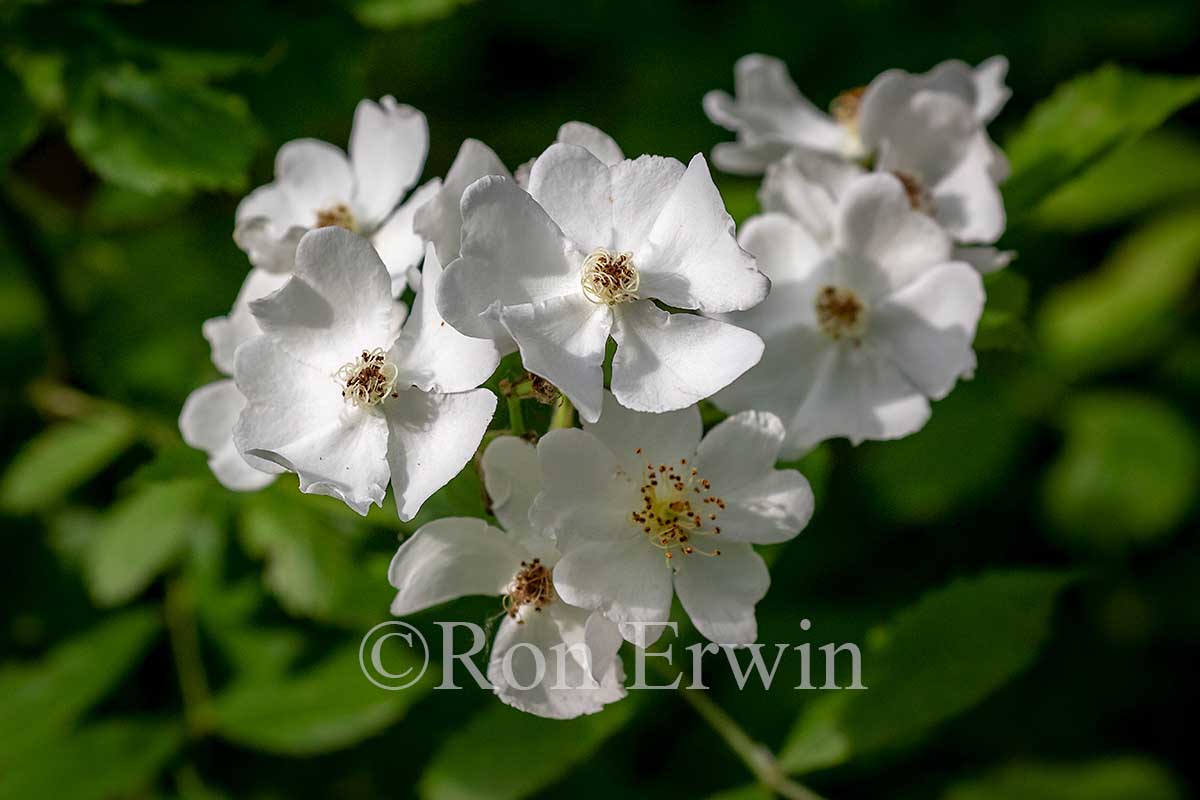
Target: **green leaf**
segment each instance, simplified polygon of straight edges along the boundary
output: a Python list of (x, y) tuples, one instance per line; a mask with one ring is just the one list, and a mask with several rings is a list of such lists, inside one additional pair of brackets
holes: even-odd
[(518, 711), (498, 703), (490, 705), (447, 739), (429, 763), (417, 786), (421, 800), (513, 800), (528, 796), (553, 783), (591, 755), (601, 744), (629, 721), (635, 710), (633, 698), (606, 707), (602, 712), (565, 721), (545, 719)]
[[(435, 680), (429, 670), (416, 685), (397, 691), (388, 691), (373, 685), (362, 672), (359, 661), (359, 640), (355, 640), (337, 649), (323, 661), (297, 674), (275, 677), (268, 676), (240, 681), (220, 695), (216, 701), (217, 732), (230, 741), (265, 752), (296, 756), (317, 754), (346, 747), (380, 732), (401, 718), (410, 706), (429, 691)], [(389, 660), (388, 669), (401, 671), (403, 657), (415, 660), (409, 650), (398, 650)]]
[(246, 185), (246, 171), (260, 141), (260, 133), (244, 102), (239, 97), (198, 85), (145, 73), (127, 65), (93, 74), (84, 81), (68, 126), (69, 140), (83, 159), (106, 180), (146, 193), (193, 190), (240, 190)]
[(862, 656), (864, 691), (823, 692), (807, 706), (779, 756), (782, 765), (790, 772), (800, 773), (842, 764), (862, 756), (916, 743), (943, 722), (970, 709), (1031, 664), (1049, 633), (1055, 598), (1069, 580), (1067, 575), (1038, 571), (1010, 571), (959, 580), (929, 594), (901, 613), (887, 629), (872, 636)]
[(1156, 541), (1177, 527), (1195, 504), (1195, 488), (1200, 482), (1200, 438), (1190, 421), (1172, 407), (1154, 397), (1115, 392), (1097, 392), (1074, 398), (1063, 413), (1067, 444), (1044, 476), (1043, 503), (1055, 531), (1070, 545), (1086, 551), (1111, 554)]
[(169, 761), (182, 746), (184, 739), (182, 728), (177, 723), (133, 720), (113, 720), (94, 724), (55, 744), (53, 748), (38, 752), (11, 765), (0, 780), (0, 800), (26, 800), (30, 798), (67, 797), (77, 800), (110, 800), (115, 797), (143, 796)]
[(31, 142), (38, 132), (39, 122), (39, 112), (33, 101), (29, 98), (21, 81), (6, 64), (0, 61), (0, 108), (4, 109), (0, 117), (0, 167), (5, 166)]
[(267, 560), (264, 583), (288, 613), (351, 626), (368, 625), (386, 616), (393, 592), (386, 579), (389, 555), (364, 559), (355, 553), (355, 542), (347, 532), (338, 530), (328, 517), (310, 507), (294, 502), (294, 487), (287, 487), (290, 495), (286, 497), (274, 492), (263, 492), (246, 499), (239, 528), (244, 545), (251, 554)]
[(363, 26), (385, 30), (391, 30), (405, 26), (428, 22), (449, 16), (461, 6), (474, 2), (474, 0), (353, 0), (351, 6), (355, 17)]
[(126, 413), (100, 412), (76, 420), (53, 425), (26, 443), (9, 465), (0, 481), (0, 507), (8, 511), (19, 513), (44, 510), (61, 501), (66, 494), (99, 473), (131, 445), (137, 435), (133, 421)]
[(1043, 227), (1076, 231), (1088, 230), (1120, 222), (1189, 194), (1200, 194), (1200, 144), (1192, 136), (1161, 130), (1118, 150), (1078, 178), (1065, 185), (1043, 201), (1036, 211), (1037, 223)]
[(142, 591), (185, 550), (191, 538), (204, 526), (214, 524), (204, 511), (206, 491), (210, 484), (205, 479), (179, 479), (148, 485), (121, 501), (108, 512), (98, 528), (86, 559), (85, 579), (92, 597), (99, 604), (109, 606), (125, 603)]
[(1028, 344), (1030, 336), (1025, 317), (1029, 303), (1029, 285), (1027, 280), (1010, 268), (984, 277), (987, 302), (978, 327), (974, 344), (975, 350), (1002, 349), (1017, 350), (1024, 349)]
[(1057, 188), (1096, 163), (1099, 159), (1157, 127), (1174, 113), (1200, 97), (1200, 78), (1153, 75), (1108, 64), (1059, 86), (1052, 96), (1038, 105), (1005, 148), (1012, 166), (1012, 174), (1004, 188), (1006, 206), (1017, 211), (1028, 211)]
[(30, 664), (7, 664), (0, 672), (0, 737), (6, 744), (0, 755), (0, 766), (20, 760), (25, 754), (66, 733), (78, 717), (104, 696), (141, 657), (160, 630), (160, 617), (155, 609), (144, 608), (123, 612), (59, 644), (38, 662)]
[(1062, 373), (1078, 377), (1133, 363), (1161, 346), (1183, 322), (1182, 308), (1200, 271), (1200, 207), (1177, 211), (1145, 225), (1122, 242), (1100, 269), (1054, 289), (1045, 298), (1037, 322), (1038, 335), (1048, 356)]
[(1005, 767), (983, 777), (953, 786), (943, 795), (943, 800), (1067, 800), (1182, 800), (1185, 796), (1180, 787), (1165, 769), (1151, 761), (1137, 757), (1118, 757), (1078, 764), (1049, 764), (1024, 762)]

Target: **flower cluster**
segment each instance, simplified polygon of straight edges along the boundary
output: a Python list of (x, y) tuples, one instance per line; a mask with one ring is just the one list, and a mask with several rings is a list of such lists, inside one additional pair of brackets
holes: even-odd
[[(227, 378), (192, 392), (179, 419), (186, 442), (207, 452), (216, 478), (232, 490), (259, 490), (285, 471), (297, 474), (301, 491), (334, 496), (361, 514), (382, 503), (390, 484), (400, 520), (412, 520), (427, 499), (476, 457), (498, 527), (476, 518), (442, 518), (424, 525), (399, 547), (387, 576), (397, 592), (391, 612), (405, 616), (462, 595), (496, 595), (498, 625), (487, 676), (504, 703), (556, 719), (594, 712), (624, 696), (620, 642), (646, 647), (660, 633), (676, 595), (697, 631), (719, 645), (746, 645), (756, 640), (755, 606), (768, 590), (769, 573), (753, 546), (788, 541), (806, 526), (814, 510), (813, 492), (799, 471), (775, 468), (829, 437), (892, 439), (919, 429), (937, 400), (975, 366), (971, 343), (984, 301), (979, 271), (1001, 267), (1008, 257), (993, 248), (1005, 225), (997, 184), (1007, 166), (983, 128), (1006, 100), (1003, 59), (973, 69), (951, 61), (922, 76), (894, 71), (837, 98), (828, 117), (802, 98), (778, 60), (749, 55), (736, 65), (736, 97), (710, 92), (704, 110), (739, 137), (714, 149), (713, 162), (732, 173), (763, 173), (762, 212), (736, 230), (701, 154), (687, 162), (647, 154), (630, 160), (612, 138), (588, 124), (568, 122), (544, 152), (512, 172), (482, 141), (466, 140), (446, 175), (412, 191), (424, 168), (429, 131), (423, 114), (390, 98), (359, 103), (347, 152), (314, 139), (289, 142), (278, 152), (274, 179), (238, 205), (234, 238), (253, 265), (228, 315), (204, 323), (214, 364)], [(486, 387), (503, 356), (517, 351), (530, 376), (524, 396), (558, 404), (553, 429), (539, 437), (520, 427), (486, 435), (498, 400)], [(709, 400), (732, 414), (704, 434), (698, 402)], [(535, 663), (529, 650), (567, 654)]]

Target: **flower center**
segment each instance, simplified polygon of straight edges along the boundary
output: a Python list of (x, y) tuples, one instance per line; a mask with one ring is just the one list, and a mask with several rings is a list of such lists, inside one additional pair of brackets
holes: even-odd
[(552, 581), (552, 569), (541, 564), (540, 559), (536, 558), (529, 562), (521, 561), (521, 568), (514, 577), (502, 601), (505, 612), (509, 617), (516, 618), (522, 606), (530, 605), (538, 612), (556, 599)]
[[(707, 551), (700, 546), (706, 539), (719, 535), (722, 529), (715, 524), (719, 510), (725, 510), (725, 501), (711, 493), (711, 483), (700, 476), (695, 468), (689, 467), (686, 459), (680, 459), (679, 465), (647, 464), (640, 490), (642, 506), (631, 512), (631, 520), (641, 527), (651, 543), (662, 550), (666, 559), (671, 560), (677, 552), (685, 556), (695, 554), (707, 556), (719, 556), (721, 552), (717, 547)], [(640, 456), (641, 447), (634, 451)]]
[(857, 87), (845, 91), (836, 96), (830, 106), (830, 112), (836, 122), (851, 131), (857, 133), (858, 129), (858, 119), (862, 98), (866, 87)]
[(388, 396), (396, 397), (395, 386), (398, 375), (398, 368), (389, 360), (385, 351), (381, 347), (370, 351), (363, 350), (356, 360), (345, 364), (337, 370), (333, 377), (342, 385), (342, 397), (356, 407), (379, 405)]
[(317, 211), (315, 228), (320, 228), (336, 226), (355, 232), (359, 230), (358, 224), (350, 207), (344, 203), (339, 203), (328, 208)]
[(868, 314), (867, 307), (852, 289), (829, 285), (818, 291), (815, 305), (817, 320), (821, 328), (827, 335), (836, 340), (843, 338), (858, 339), (865, 333)]
[(596, 304), (615, 305), (636, 300), (641, 278), (633, 262), (632, 252), (616, 253), (603, 248), (598, 248), (587, 257), (582, 266), (581, 275), (582, 290), (587, 299)]
[(933, 214), (934, 206), (931, 194), (917, 175), (902, 171), (894, 171), (890, 173), (899, 180), (904, 189), (912, 208), (917, 211), (928, 214)]

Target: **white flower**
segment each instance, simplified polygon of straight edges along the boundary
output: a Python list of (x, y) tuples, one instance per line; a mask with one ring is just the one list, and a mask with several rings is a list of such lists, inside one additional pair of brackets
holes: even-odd
[[(532, 445), (513, 437), (500, 437), (487, 446), (482, 461), (483, 474), (495, 516), (507, 534), (476, 518), (445, 518), (424, 525), (398, 549), (389, 569), (389, 580), (398, 591), (390, 611), (404, 616), (464, 595), (501, 595), (504, 615), (494, 641), (487, 676), (499, 698), (508, 705), (544, 717), (566, 719), (595, 712), (625, 696), (623, 667), (616, 653), (622, 640), (614, 625), (601, 615), (566, 604), (555, 592), (552, 577), (559, 555), (551, 540), (531, 527), (528, 510), (540, 488), (537, 455)], [(545, 672), (541, 681), (536, 681), (536, 666), (529, 645), (542, 653)], [(511, 675), (525, 690), (508, 682), (503, 666), (507, 656)]]
[(369, 237), (392, 275), (395, 295), (404, 289), (408, 268), (420, 262), (424, 244), (412, 229), (414, 212), (437, 192), (437, 180), (420, 187), (403, 206), (396, 206), (421, 175), (428, 147), (428, 129), (424, 114), (387, 96), (378, 103), (363, 99), (356, 108), (349, 146), (349, 156), (338, 147), (315, 139), (301, 139), (286, 143), (276, 155), (275, 181), (256, 189), (238, 205), (234, 238), (255, 266), (268, 271), (287, 273), (293, 268), (297, 243), (307, 230), (329, 226), (343, 227)]
[(193, 391), (184, 403), (179, 419), (179, 427), (184, 440), (188, 445), (208, 453), (208, 465), (219, 482), (228, 489), (236, 491), (254, 491), (269, 485), (283, 469), (273, 463), (251, 457), (243, 457), (235, 447), (232, 432), (246, 401), (233, 380), (223, 379), (203, 386)]
[(306, 234), (297, 248), (295, 274), (282, 289), (249, 305), (263, 334), (243, 344), (236, 352), (235, 380), (248, 402), (233, 433), (240, 453), (268, 460), (299, 475), (301, 491), (335, 496), (363, 515), (371, 504), (382, 504), (387, 484), (391, 481), (400, 518), (410, 520), (429, 496), (453, 477), (470, 460), (493, 414), (496, 398), (485, 389), (474, 389), (494, 371), (499, 356), (490, 342), (464, 337), (442, 322), (432, 301), (442, 273), (432, 248), (427, 251), (423, 284), (412, 313), (397, 337), (394, 328), (390, 277), (368, 240), (333, 226)]
[(555, 384), (590, 422), (599, 417), (603, 384), (602, 366), (610, 333), (618, 344), (612, 367), (612, 390), (622, 404), (642, 411), (666, 411), (685, 407), (727, 385), (759, 359), (762, 343), (748, 331), (698, 315), (666, 312), (653, 301), (677, 308), (714, 312), (751, 308), (765, 297), (770, 284), (734, 240), (733, 225), (701, 155), (686, 167), (675, 159), (647, 156), (607, 165), (582, 146), (559, 143), (548, 148), (533, 165), (528, 194), (509, 178), (486, 177), (470, 186), (463, 198), (462, 255), (447, 267), (437, 304), (446, 320), (467, 335), (493, 338), (502, 349), (520, 348), (524, 367)]
[(910, 204), (904, 185), (892, 175), (850, 176), (836, 198), (821, 191), (819, 185), (799, 183), (785, 201), (795, 212), (792, 216), (775, 212), (751, 218), (743, 225), (740, 240), (772, 279), (774, 288), (768, 300), (752, 311), (736, 315), (737, 322), (759, 333), (767, 343), (763, 362), (713, 399), (725, 411), (755, 408), (778, 414), (788, 430), (782, 457), (794, 459), (825, 438), (846, 437), (853, 441), (900, 438), (921, 428), (930, 415), (929, 399), (944, 398), (960, 376), (970, 376), (975, 364), (972, 342), (985, 299), (980, 276), (970, 265), (952, 260), (952, 242), (944, 230)]
[[(554, 572), (554, 588), (567, 603), (603, 612), (630, 642), (642, 647), (658, 638), (675, 592), (698, 631), (718, 644), (750, 644), (758, 637), (754, 609), (769, 587), (769, 571), (750, 545), (789, 541), (809, 522), (814, 499), (806, 479), (796, 471), (773, 469), (785, 434), (780, 421), (770, 414), (752, 411), (738, 414), (717, 425), (701, 440), (701, 419), (697, 407), (666, 414), (642, 414), (622, 408), (606, 395), (604, 414), (598, 423), (548, 433), (537, 444), (543, 485), (530, 516), (534, 523), (552, 532), (563, 555)], [(651, 623), (640, 631), (633, 623)]]

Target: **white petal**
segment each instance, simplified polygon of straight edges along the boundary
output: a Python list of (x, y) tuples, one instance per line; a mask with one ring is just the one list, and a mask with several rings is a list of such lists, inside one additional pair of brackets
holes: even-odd
[(401, 545), (391, 562), (388, 573), (389, 583), (399, 591), (391, 605), (391, 613), (398, 616), (413, 614), (443, 602), (469, 595), (499, 596), (506, 593), (511, 582), (528, 555), (517, 542), (481, 519), (465, 518), (443, 518), (425, 524)]
[(982, 274), (989, 274), (1008, 266), (1017, 255), (1016, 251), (1003, 251), (993, 247), (981, 246), (956, 246), (952, 254), (952, 260), (969, 264)]
[(1003, 200), (992, 173), (993, 165), (988, 140), (978, 137), (969, 152), (955, 168), (930, 188), (937, 220), (958, 242), (988, 244), (995, 242), (1005, 230), (1006, 218)]
[(613, 360), (612, 392), (621, 404), (631, 409), (656, 413), (681, 409), (711, 395), (729, 384), (759, 361), (763, 351), (763, 341), (754, 333), (725, 323), (689, 314), (668, 314), (647, 300), (618, 305), (613, 334), (619, 345)]
[(257, 188), (239, 203), (235, 214), (236, 224), (233, 239), (247, 255), (254, 266), (271, 272), (282, 273), (290, 272), (294, 266), (295, 248), (302, 235), (315, 220), (308, 214), (301, 215), (296, 213), (279, 183), (275, 182)]
[(618, 251), (633, 252), (636, 263), (643, 257), (647, 239), (659, 216), (669, 201), (685, 172), (685, 165), (676, 159), (649, 155), (642, 155), (636, 159), (619, 162), (610, 169), (612, 186), (613, 248)]
[(409, 273), (421, 262), (425, 248), (424, 239), (414, 231), (414, 215), (439, 192), (442, 183), (436, 178), (420, 186), (383, 224), (370, 238), (391, 277), (393, 296), (399, 296), (409, 284)]
[[(507, 616), (501, 623), (494, 642), (487, 675), (501, 701), (524, 712), (551, 719), (569, 719), (601, 711), (603, 706), (625, 697), (623, 668), (612, 654), (595, 667), (602, 674), (599, 682), (573, 657), (584, 642), (582, 631), (588, 613), (557, 602), (540, 611), (532, 611), (522, 614), (521, 621)], [(514, 683), (530, 688), (519, 688), (506, 680), (504, 664), (505, 660)], [(540, 653), (541, 670), (532, 652), (531, 647)]]
[(764, 597), (770, 585), (770, 577), (765, 564), (749, 544), (733, 543), (721, 548), (720, 556), (708, 557), (693, 556), (677, 559), (674, 584), (682, 605), (699, 632), (711, 641), (720, 644), (741, 645), (754, 643), (758, 637), (754, 608), (756, 603)]
[(671, 568), (661, 552), (634, 529), (629, 536), (614, 540), (589, 542), (568, 550), (554, 569), (554, 584), (558, 595), (568, 604), (599, 611), (618, 626), (624, 638), (641, 648), (657, 640), (663, 630), (661, 626), (650, 625), (639, 632), (629, 622), (660, 623), (668, 620), (672, 595)]
[(515, 436), (500, 436), (493, 440), (484, 451), (481, 461), (482, 474), (492, 513), (505, 529), (511, 533), (526, 533), (531, 530), (530, 513), (535, 499), (542, 487), (536, 446)]
[(414, 385), (423, 391), (442, 392), (458, 392), (476, 388), (494, 372), (500, 360), (500, 354), (491, 340), (468, 337), (446, 324), (437, 310), (435, 300), (442, 275), (442, 269), (432, 243), (427, 248), (421, 287), (417, 292), (413, 311), (392, 349), (392, 358), (399, 371), (398, 381), (403, 385)]
[(780, 212), (793, 218), (806, 229), (815, 242), (827, 245), (833, 241), (838, 200), (864, 171), (858, 165), (837, 157), (797, 149), (768, 168), (759, 196), (764, 212)]
[(611, 167), (625, 160), (624, 154), (613, 138), (596, 127), (586, 123), (577, 121), (570, 121), (560, 127), (556, 138), (556, 142), (576, 145), (585, 148), (604, 164)]
[(471, 460), (494, 414), (496, 397), (485, 388), (467, 392), (448, 394), (423, 393), (417, 390), (402, 391), (381, 405), (388, 429), (387, 461), (390, 465), (393, 490), (401, 520), (408, 521), (417, 514), (425, 500), (451, 480)]
[(302, 218), (296, 214), (286, 193), (278, 182), (272, 182), (257, 188), (240, 201), (235, 212), (235, 221), (240, 224), (252, 219), (263, 219), (273, 227), (276, 236), (280, 235), (289, 228), (297, 225), (307, 227), (312, 221), (306, 216)]
[(268, 460), (299, 475), (301, 492), (329, 495), (341, 500), (364, 516), (372, 503), (381, 505), (388, 479), (387, 446), (387, 427), (380, 415), (346, 405), (335, 380), (293, 358), (263, 335), (244, 344), (237, 352), (235, 376), (247, 403), (234, 430), (234, 441), (242, 454)]
[(567, 144), (554, 144), (539, 156), (531, 169), (529, 193), (572, 242), (585, 253), (601, 247), (614, 247), (613, 220), (614, 189), (608, 167), (583, 147)]
[(445, 265), (457, 258), (460, 250), (462, 230), (461, 200), (466, 188), (479, 179), (490, 175), (510, 177), (510, 173), (494, 151), (481, 141), (469, 138), (464, 140), (439, 190), (430, 203), (418, 210), (414, 219), (414, 229), (422, 237), (436, 246), (440, 261)]
[(241, 287), (228, 316), (211, 318), (203, 323), (202, 332), (212, 348), (211, 358), (214, 364), (223, 374), (232, 375), (234, 368), (234, 357), (237, 347), (262, 332), (249, 307), (250, 302), (266, 296), (282, 287), (289, 279), (289, 275), (272, 273), (261, 269), (252, 269)]
[(437, 307), (448, 323), (467, 335), (493, 339), (500, 343), (512, 341), (498, 321), (497, 306), (516, 305), (579, 293), (579, 266), (583, 261), (568, 258), (569, 245), (559, 229), (533, 198), (508, 179), (489, 176), (473, 183), (464, 194), (462, 203), (463, 223), (462, 256), (447, 266), (437, 297)]
[(681, 459), (691, 459), (699, 444), (702, 431), (701, 417), (698, 408), (691, 406), (678, 411), (660, 414), (648, 414), (630, 410), (617, 403), (611, 393), (605, 391), (603, 412), (597, 422), (583, 424), (584, 430), (595, 436), (615, 455), (628, 476), (638, 482), (648, 465), (677, 465)]
[(719, 318), (753, 331), (763, 337), (768, 338), (797, 325), (815, 326), (815, 297), (821, 285), (827, 280), (830, 273), (826, 248), (817, 242), (805, 227), (795, 220), (777, 212), (750, 217), (742, 226), (740, 237), (741, 246), (755, 257), (757, 268), (769, 277), (772, 289), (766, 300), (750, 310)]
[(724, 312), (748, 309), (763, 301), (770, 288), (770, 281), (754, 267), (754, 259), (739, 247), (735, 235), (735, 227), (712, 180), (703, 156), (697, 155), (692, 160), (651, 229), (644, 252), (635, 252), (635, 261), (641, 274), (640, 296), (657, 298), (675, 307), (697, 309), (706, 312)]
[(295, 223), (311, 227), (316, 225), (318, 212), (343, 204), (349, 204), (352, 198), (353, 180), (350, 165), (343, 151), (328, 143), (313, 139), (299, 139), (287, 143), (278, 151), (275, 168), (276, 180), (291, 206)]
[(785, 434), (782, 422), (773, 414), (755, 411), (744, 411), (726, 419), (711, 429), (700, 443), (695, 456), (695, 464), (704, 478), (712, 482), (714, 494), (722, 495), (733, 492), (752, 482), (756, 481), (773, 471)]
[(893, 359), (908, 379), (925, 394), (935, 400), (946, 396), (960, 376), (972, 374), (976, 364), (972, 344), (984, 303), (984, 289), (978, 272), (963, 263), (949, 263), (932, 268), (879, 306), (872, 315), (869, 337), (885, 342)]
[(869, 150), (877, 152), (876, 169), (884, 171), (904, 171), (919, 177), (927, 185), (935, 183), (952, 170), (962, 159), (980, 128), (969, 101), (950, 92), (923, 87), (920, 80), (899, 70), (880, 75), (864, 93), (860, 106), (859, 124), (863, 143)]
[(842, 200), (837, 230), (839, 249), (851, 257), (844, 266), (854, 271), (852, 288), (867, 292), (869, 302), (910, 282), (930, 267), (948, 260), (953, 246), (945, 232), (928, 216), (912, 209), (901, 183), (889, 174), (866, 175), (854, 183)]
[(330, 227), (311, 231), (299, 242), (295, 275), (283, 288), (268, 297), (251, 302), (250, 307), (263, 332), (293, 357), (331, 376), (340, 366), (355, 359), (361, 351), (390, 346), (393, 309), (390, 278), (376, 251), (367, 240), (342, 228)]
[(575, 405), (583, 419), (593, 421), (599, 417), (602, 403), (603, 369), (606, 345), (612, 324), (612, 314), (607, 306), (591, 303), (581, 293), (503, 308), (500, 316), (501, 322), (520, 348), (522, 361), (526, 369), (550, 381)]
[(1000, 112), (1011, 96), (1012, 92), (1005, 84), (1005, 80), (1009, 66), (1008, 60), (1004, 56), (998, 55), (984, 60), (976, 67), (974, 73), (976, 96), (975, 113), (980, 122), (986, 124), (992, 121)]
[(355, 183), (352, 204), (361, 225), (368, 230), (382, 222), (402, 199), (406, 191), (416, 183), (423, 169), (428, 147), (428, 127), (424, 114), (410, 106), (398, 104), (388, 95), (378, 103), (365, 99), (360, 102), (355, 111), (349, 146), (349, 152)]
[(255, 468), (238, 453), (233, 440), (233, 429), (246, 402), (233, 380), (221, 380), (195, 389), (185, 401), (179, 419), (179, 428), (184, 440), (189, 446), (203, 450), (209, 455), (208, 464), (218, 481), (227, 488), (236, 491), (253, 491), (269, 485), (280, 470), (273, 465), (265, 465), (272, 468), (271, 472)]

